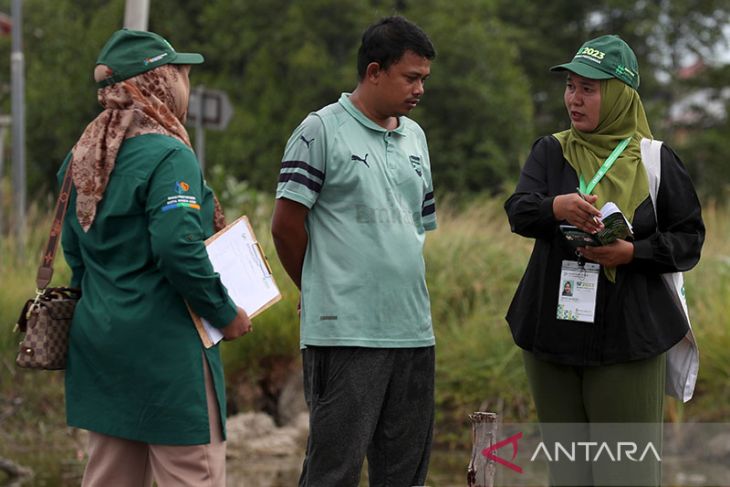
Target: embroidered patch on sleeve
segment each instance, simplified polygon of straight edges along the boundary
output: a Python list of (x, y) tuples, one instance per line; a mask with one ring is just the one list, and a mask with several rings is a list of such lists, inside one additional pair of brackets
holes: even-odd
[(195, 196), (184, 195), (190, 188), (189, 184), (188, 184), (183, 181), (177, 181), (175, 184), (175, 195), (168, 196), (165, 204), (162, 208), (162, 212), (166, 212), (178, 208), (191, 208), (200, 211), (200, 206)]

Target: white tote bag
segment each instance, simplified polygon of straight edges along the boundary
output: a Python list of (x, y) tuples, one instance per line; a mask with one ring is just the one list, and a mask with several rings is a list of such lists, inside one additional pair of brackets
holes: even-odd
[[(661, 274), (677, 305), (683, 312), (689, 325), (689, 332), (666, 353), (666, 385), (665, 392), (671, 396), (686, 402), (692, 398), (699, 370), (699, 352), (689, 317), (685, 293), (683, 274), (679, 272)], [(656, 216), (656, 200), (661, 177), (661, 152), (662, 141), (642, 139), (641, 144), (641, 157), (647, 172), (649, 183), (649, 191)]]

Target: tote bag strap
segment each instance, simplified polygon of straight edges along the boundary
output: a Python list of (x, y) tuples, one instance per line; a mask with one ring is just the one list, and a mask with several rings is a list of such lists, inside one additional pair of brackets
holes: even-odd
[[(684, 283), (683, 274), (679, 272), (661, 274), (669, 289), (673, 291), (672, 297), (683, 312), (689, 326), (688, 333), (667, 352), (665, 393), (687, 403), (692, 398), (698, 374), (699, 364), (699, 352), (689, 318), (688, 309), (684, 292)], [(642, 160), (647, 173), (649, 185), (649, 191), (656, 218), (658, 223), (657, 204), (657, 198), (658, 190), (661, 179), (661, 141), (642, 139), (640, 144)]]
[(649, 185), (649, 193), (656, 216), (657, 210), (656, 201), (661, 178), (661, 151), (662, 141), (643, 138), (640, 143), (641, 158), (647, 173)]

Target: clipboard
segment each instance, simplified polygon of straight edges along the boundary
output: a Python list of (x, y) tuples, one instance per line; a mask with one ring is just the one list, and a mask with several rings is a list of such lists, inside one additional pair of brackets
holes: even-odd
[[(268, 261), (247, 217), (243, 215), (205, 241), (206, 249), (214, 269), (220, 277), (234, 303), (244, 309), (252, 319), (280, 300), (281, 294), (276, 284)], [(218, 343), (222, 338), (220, 331), (198, 315), (186, 304), (205, 349)]]

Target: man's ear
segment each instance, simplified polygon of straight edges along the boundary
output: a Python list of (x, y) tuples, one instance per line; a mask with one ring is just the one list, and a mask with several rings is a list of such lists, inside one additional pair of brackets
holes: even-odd
[(372, 62), (367, 65), (365, 76), (371, 83), (377, 84), (380, 76), (383, 71), (379, 63), (375, 62)]

